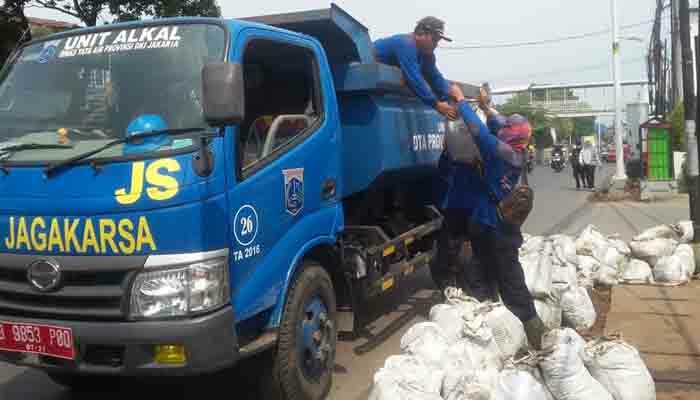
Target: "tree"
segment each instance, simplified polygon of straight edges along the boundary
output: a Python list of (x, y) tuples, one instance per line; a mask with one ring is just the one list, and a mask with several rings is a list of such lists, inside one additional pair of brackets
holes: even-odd
[(676, 151), (685, 151), (684, 111), (684, 106), (683, 102), (679, 102), (675, 107), (673, 111), (670, 116), (672, 126), (671, 130), (673, 149)]
[(574, 130), (573, 134), (575, 138), (584, 136), (588, 136), (595, 132), (595, 117), (578, 117), (574, 119)]
[(535, 145), (539, 148), (551, 146), (551, 136), (548, 128), (550, 124), (551, 117), (545, 109), (540, 107), (534, 106), (530, 104), (530, 96), (526, 93), (518, 93), (510, 98), (503, 104), (496, 107), (500, 113), (505, 115), (518, 114), (522, 115), (528, 119), (532, 127)]
[(145, 15), (157, 17), (186, 16), (201, 16), (220, 17), (220, 9), (215, 0), (20, 0), (32, 6), (36, 6), (58, 11), (81, 20), (87, 26), (95, 26), (100, 15), (107, 12), (113, 16), (115, 21), (123, 21), (136, 20)]
[(197, 16), (212, 17), (221, 17), (221, 12), (220, 8), (217, 4), (216, 0), (161, 0), (159, 1), (154, 1), (153, 16), (158, 17)]
[(3, 7), (0, 7), (0, 66), (2, 66), (11, 53), (17, 46), (20, 41), (25, 42), (31, 40), (32, 36), (29, 27), (29, 23), (24, 13), (24, 0), (5, 0)]

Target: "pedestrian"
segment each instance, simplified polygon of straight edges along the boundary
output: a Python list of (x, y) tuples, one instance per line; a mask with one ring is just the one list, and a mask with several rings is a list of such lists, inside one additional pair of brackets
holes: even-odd
[(584, 189), (587, 186), (584, 173), (583, 168), (580, 162), (579, 157), (581, 152), (581, 148), (580, 141), (577, 141), (574, 147), (571, 152), (570, 162), (572, 166), (572, 170), (574, 179), (576, 183), (576, 189), (579, 190), (583, 185)]
[(585, 178), (586, 186), (589, 189), (593, 190), (595, 187), (595, 173), (596, 167), (600, 165), (599, 158), (595, 149), (590, 141), (586, 141), (582, 150), (579, 156), (579, 161), (582, 166)]
[(399, 34), (380, 39), (374, 42), (375, 56), (378, 62), (401, 68), (405, 81), (412, 90), (424, 103), (450, 119), (456, 119), (457, 115), (456, 109), (449, 104), (449, 84), (437, 67), (434, 53), (440, 40), (452, 41), (444, 35), (445, 22), (435, 17), (430, 16), (419, 20), (412, 34)]
[(529, 343), (536, 349), (540, 349), (542, 336), (546, 333), (546, 328), (536, 312), (533, 299), (526, 285), (523, 269), (519, 261), (519, 249), (524, 241), (519, 226), (509, 224), (500, 215), (497, 204), (512, 192), (519, 180), (524, 168), (526, 148), (531, 136), (531, 126), (525, 118), (516, 114), (504, 119), (481, 98), (478, 105), (488, 115), (488, 127), (483, 123), (465, 100), (464, 95), (458, 85), (452, 85), (450, 94), (458, 103), (458, 110), (473, 135), (483, 157), (483, 175), (470, 186), (462, 189), (473, 205), (469, 231), (474, 256), (479, 262), (469, 263), (466, 276), (470, 294), (481, 302), (496, 298), (496, 286), (505, 306), (523, 322)]

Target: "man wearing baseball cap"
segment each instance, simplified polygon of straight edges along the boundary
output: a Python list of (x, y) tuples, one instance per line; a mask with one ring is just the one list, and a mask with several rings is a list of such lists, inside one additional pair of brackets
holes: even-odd
[(375, 55), (378, 62), (399, 67), (402, 69), (407, 84), (424, 103), (451, 119), (456, 119), (457, 115), (456, 109), (449, 105), (449, 85), (437, 67), (434, 52), (440, 40), (452, 41), (444, 35), (445, 22), (435, 17), (430, 16), (422, 19), (418, 22), (412, 34), (399, 34), (374, 41)]

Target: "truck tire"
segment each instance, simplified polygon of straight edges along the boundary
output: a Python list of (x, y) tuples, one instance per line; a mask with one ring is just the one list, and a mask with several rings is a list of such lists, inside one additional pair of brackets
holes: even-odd
[(319, 263), (310, 260), (304, 262), (289, 290), (279, 330), (278, 343), (272, 357), (272, 372), (263, 382), (263, 392), (266, 398), (284, 400), (318, 400), (325, 399), (331, 388), (337, 336), (336, 323), (336, 298), (331, 278)]

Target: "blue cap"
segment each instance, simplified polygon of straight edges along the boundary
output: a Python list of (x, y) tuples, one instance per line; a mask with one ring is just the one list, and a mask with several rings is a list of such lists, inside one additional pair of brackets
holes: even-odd
[[(167, 124), (163, 118), (157, 115), (145, 114), (136, 118), (128, 125), (126, 135), (129, 136), (155, 131), (164, 130), (168, 128)], [(154, 151), (169, 143), (169, 138), (167, 134), (163, 134), (137, 140), (137, 141), (125, 143), (123, 152), (126, 154), (141, 153)]]

